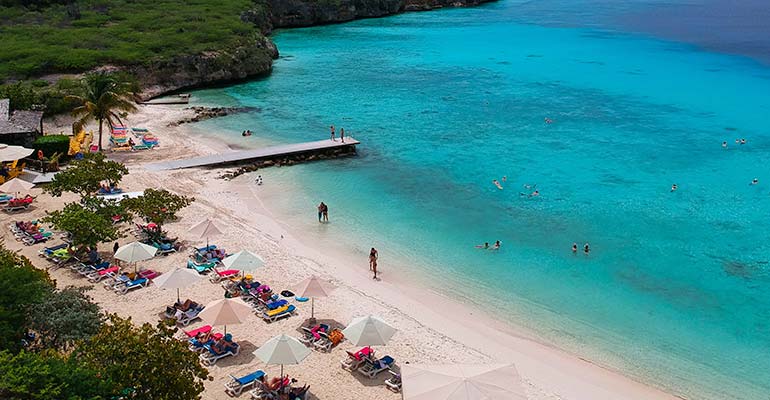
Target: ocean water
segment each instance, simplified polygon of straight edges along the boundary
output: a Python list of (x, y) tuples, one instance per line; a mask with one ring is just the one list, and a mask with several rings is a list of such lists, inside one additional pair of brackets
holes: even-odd
[[(693, 34), (718, 18), (727, 2), (545, 1), (535, 2), (503, 1), (483, 7), (408, 14), (339, 25), (282, 31), (274, 36), (282, 54), (271, 77), (225, 88), (196, 91), (200, 103), (256, 106), (261, 111), (198, 123), (198, 131), (244, 147), (327, 138), (330, 123), (362, 141), (358, 157), (261, 171), (268, 184), (288, 179), (303, 190), (289, 194), (275, 209), (291, 227), (307, 233), (309, 238), (361, 254), (363, 270), (369, 246), (379, 248), (384, 275), (418, 279), (444, 293), (490, 310), (498, 317), (528, 327), (556, 345), (691, 399), (770, 399), (770, 167), (770, 72), (762, 55), (770, 39), (759, 40), (764, 25), (748, 33), (734, 21), (710, 27), (725, 34), (707, 38)], [(318, 226), (314, 206), (322, 200), (329, 204), (332, 224)], [(763, 15), (762, 3), (747, 1), (744, 15)], [(499, 240), (504, 244), (499, 251), (478, 250), (474, 245)], [(591, 255), (572, 254), (570, 246), (591, 243)], [(245, 128), (256, 132), (250, 139), (239, 136)], [(502, 191), (491, 184), (506, 175)], [(667, 28), (678, 15), (677, 29)]]

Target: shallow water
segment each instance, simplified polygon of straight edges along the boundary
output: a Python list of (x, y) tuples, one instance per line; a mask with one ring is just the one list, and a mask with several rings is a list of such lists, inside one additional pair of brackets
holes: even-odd
[[(196, 126), (241, 146), (328, 138), (328, 125), (334, 124), (363, 142), (359, 157), (265, 171), (273, 180), (294, 179), (306, 190), (290, 196), (279, 208), (289, 225), (362, 254), (372, 245), (378, 247), (385, 269), (389, 259), (402, 260), (392, 273), (417, 274), (448, 294), (497, 309), (496, 316), (527, 326), (561, 347), (694, 399), (767, 399), (770, 392), (770, 186), (770, 134), (767, 130), (770, 70), (751, 58), (707, 52), (720, 46), (703, 42), (681, 43), (661, 39), (687, 39), (635, 21), (637, 17), (678, 5), (647, 2), (586, 1), (581, 8), (564, 1), (525, 2), (505, 1), (479, 8), (413, 14), (277, 33), (275, 39), (282, 53), (270, 78), (229, 87), (195, 92), (203, 103), (258, 106), (261, 112), (208, 121)], [(333, 224), (319, 228), (313, 207), (321, 200), (329, 204)], [(499, 252), (477, 250), (473, 245), (499, 239), (504, 245)], [(590, 256), (570, 252), (572, 242), (592, 244)], [(535, 185), (541, 196), (529, 197), (524, 184)], [(244, 128), (259, 134), (245, 140), (239, 136)], [(501, 191), (491, 181), (507, 176)], [(747, 145), (734, 144), (734, 139), (746, 137)], [(730, 53), (754, 54), (734, 47)]]

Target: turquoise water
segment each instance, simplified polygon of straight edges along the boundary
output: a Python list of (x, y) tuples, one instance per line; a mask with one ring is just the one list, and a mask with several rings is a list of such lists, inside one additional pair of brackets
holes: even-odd
[[(263, 171), (269, 182), (289, 178), (305, 189), (280, 205), (289, 224), (363, 254), (372, 245), (379, 248), (385, 273), (428, 276), (449, 295), (495, 308), (497, 316), (527, 326), (561, 347), (692, 399), (769, 399), (770, 395), (770, 135), (767, 129), (770, 100), (770, 70), (751, 58), (707, 52), (696, 46), (608, 28), (527, 19), (516, 2), (502, 2), (479, 8), (410, 14), (346, 24), (280, 32), (274, 37), (282, 54), (270, 78), (229, 87), (195, 92), (202, 103), (258, 106), (262, 111), (199, 123), (200, 130), (216, 129), (222, 139), (246, 146), (271, 142), (294, 142), (328, 137), (328, 125), (334, 124), (363, 142), (359, 157)], [(320, 228), (315, 221), (314, 206), (320, 199), (329, 204), (333, 224)], [(504, 247), (498, 252), (478, 250), (473, 245), (500, 239)], [(570, 252), (572, 242), (592, 244), (590, 256)], [(540, 197), (520, 196), (525, 184), (536, 184)], [(244, 128), (259, 133), (255, 138), (241, 139)], [(491, 184), (507, 175), (503, 191)], [(747, 138), (747, 145), (734, 144), (735, 138)], [(403, 260), (397, 267), (387, 265), (393, 259)]]

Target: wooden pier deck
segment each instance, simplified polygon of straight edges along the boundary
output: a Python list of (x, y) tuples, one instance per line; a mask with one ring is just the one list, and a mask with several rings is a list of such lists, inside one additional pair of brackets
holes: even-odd
[(309, 142), (292, 144), (271, 146), (258, 149), (235, 151), (185, 159), (168, 161), (150, 164), (146, 165), (146, 169), (155, 171), (202, 167), (209, 167), (223, 165), (234, 164), (266, 159), (274, 159), (286, 156), (304, 153), (318, 153), (329, 150), (350, 147), (354, 147), (361, 143), (351, 137), (346, 137), (344, 144), (338, 137), (334, 142), (328, 139), (324, 140)]

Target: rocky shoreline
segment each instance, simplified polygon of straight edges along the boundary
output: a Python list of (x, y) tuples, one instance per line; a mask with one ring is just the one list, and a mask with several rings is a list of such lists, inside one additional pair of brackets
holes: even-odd
[(185, 110), (192, 110), (195, 114), (191, 117), (187, 117), (170, 123), (166, 126), (173, 127), (188, 123), (194, 123), (210, 119), (241, 113), (257, 111), (261, 110), (257, 107), (204, 107), (197, 106), (185, 108)]
[[(146, 101), (152, 98), (186, 89), (231, 83), (251, 79), (269, 74), (272, 69), (272, 61), (278, 57), (278, 49), (269, 37), (257, 35), (252, 43), (240, 47), (177, 57), (173, 59), (127, 68), (139, 81), (140, 91), (137, 95), (141, 100)], [(389, 16), (403, 12), (432, 10), (448, 7), (462, 7), (475, 6), (496, 0), (266, 0), (267, 4), (255, 3), (254, 8), (244, 11), (241, 15), (241, 19), (254, 24), (266, 35), (278, 28), (288, 28), (347, 22), (357, 19)]]

